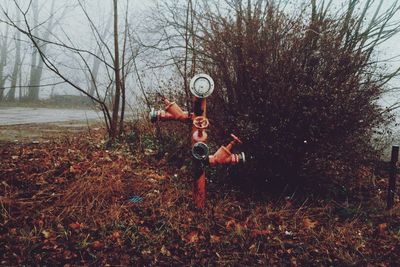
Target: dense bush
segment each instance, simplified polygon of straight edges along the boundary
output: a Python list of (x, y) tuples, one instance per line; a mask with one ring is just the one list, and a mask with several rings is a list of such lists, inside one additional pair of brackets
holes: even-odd
[(215, 79), (216, 89), (210, 102), (209, 114), (220, 142), (225, 142), (231, 131), (244, 138), (246, 152), (254, 157), (241, 175), (252, 179), (258, 177), (259, 181), (288, 179), (302, 184), (308, 177), (315, 183), (332, 178), (347, 178), (362, 165), (374, 158), (377, 154), (371, 143), (373, 136), (373, 130), (387, 122), (387, 117), (376, 102), (385, 90), (382, 75), (378, 75), (381, 71), (373, 61), (374, 45), (366, 45), (373, 36), (370, 32), (364, 31), (363, 18), (360, 14), (352, 13), (348, 10), (341, 15), (333, 18), (325, 7), (318, 8), (314, 5), (296, 15), (289, 15), (282, 11), (271, 2), (253, 6), (244, 6), (237, 0), (225, 17), (222, 12), (213, 12), (209, 8), (198, 18), (204, 29), (199, 39), (201, 49), (198, 53), (202, 63), (201, 67)]
[(156, 162), (162, 161), (166, 161), (171, 165), (178, 168), (189, 165), (191, 157), (189, 148), (190, 146), (190, 141), (188, 133), (189, 128), (182, 127), (182, 122), (159, 122), (155, 124), (148, 122), (148, 114), (144, 115), (137, 120), (132, 122), (127, 122), (128, 127), (126, 136), (126, 140), (133, 155), (146, 157), (148, 160)]

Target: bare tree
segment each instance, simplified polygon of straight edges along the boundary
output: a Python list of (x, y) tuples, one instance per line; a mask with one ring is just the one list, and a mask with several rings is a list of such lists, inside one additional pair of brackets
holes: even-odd
[(9, 76), (5, 74), (5, 68), (7, 64), (7, 55), (9, 43), (8, 40), (9, 40), (8, 36), (9, 28), (7, 25), (5, 35), (2, 42), (0, 42), (0, 101), (3, 101), (5, 88), (5, 83)]
[[(29, 85), (30, 86), (28, 96), (28, 100), (35, 101), (39, 99), (39, 92), (42, 74), (43, 73), (44, 63), (37, 51), (35, 48), (31, 57), (31, 67)], [(33, 26), (33, 35), (39, 38), (39, 23), (38, 19), (39, 15), (39, 9), (38, 0), (32, 0), (32, 7), (34, 19)], [(43, 37), (44, 40), (49, 40), (52, 30), (54, 26), (54, 11), (55, 1), (53, 0), (51, 5), (50, 18), (45, 35)], [(41, 41), (37, 40), (38, 45), (40, 46), (43, 53), (46, 53), (46, 42), (41, 43)]]
[[(78, 47), (73, 39), (69, 36), (59, 22), (57, 32), (63, 33), (62, 36), (53, 34), (51, 39), (49, 38), (54, 25), (54, 16), (53, 11), (47, 25), (47, 31), (45, 35), (40, 35), (37, 30), (37, 26), (32, 26), (28, 21), (27, 15), (29, 10), (37, 7), (28, 5), (27, 9), (23, 9), (16, 0), (12, 1), (18, 9), (22, 17), (23, 25), (18, 24), (6, 10), (2, 6), (1, 8), (4, 18), (2, 22), (15, 28), (23, 35), (28, 38), (36, 50), (40, 59), (39, 63), (33, 64), (38, 67), (31, 74), (32, 82), (34, 77), (40, 77), (42, 69), (40, 63), (65, 83), (71, 86), (88, 97), (99, 107), (103, 114), (111, 143), (120, 137), (123, 130), (123, 112), (125, 108), (125, 82), (130, 72), (137, 53), (128, 53), (128, 49), (133, 46), (126, 45), (128, 38), (128, 13), (125, 14), (125, 29), (123, 38), (124, 42), (121, 56), (119, 42), (120, 37), (119, 30), (118, 0), (112, 0), (112, 17), (114, 22), (113, 29), (113, 41), (111, 46), (100, 31), (89, 15), (84, 4), (81, 0), (76, 0), (79, 6), (90, 27), (92, 34), (96, 41), (97, 48), (95, 53), (83, 48)], [(65, 53), (69, 53), (69, 58), (79, 64), (81, 73), (89, 76), (91, 82), (83, 86), (73, 78), (69, 76), (68, 71), (63, 70), (64, 65), (51, 57), (50, 49), (58, 49)], [(92, 65), (88, 62), (92, 59), (100, 62), (103, 71), (102, 76), (107, 78), (108, 82), (99, 83), (97, 77), (100, 66)], [(36, 84), (35, 89), (41, 83), (36, 81), (29, 84), (31, 85)], [(111, 105), (109, 102), (110, 96), (112, 100)], [(31, 60), (35, 63), (35, 58)], [(37, 12), (33, 12), (34, 16)]]
[(115, 93), (113, 103), (112, 113), (111, 128), (110, 136), (112, 140), (117, 137), (119, 129), (118, 124), (119, 113), (121, 93), (122, 88), (121, 77), (121, 71), (119, 51), (118, 20), (118, 0), (113, 0), (113, 7), (114, 29), (114, 57), (113, 62), (114, 60), (115, 83)]
[[(41, 59), (40, 58), (36, 49), (33, 49), (31, 56), (31, 60), (30, 65), (31, 65), (30, 74), (29, 84), (30, 88), (29, 89), (27, 98), (30, 100), (38, 100), (39, 88), (37, 88), (35, 84), (36, 84), (35, 79), (36, 81), (37, 74), (36, 74), (38, 69), (37, 66), (37, 61)], [(32, 27), (34, 28), (34, 32), (33, 32), (35, 36), (38, 36), (38, 17), (39, 15), (38, 0), (33, 0), (32, 2), (33, 18), (33, 23)]]
[[(18, 31), (16, 31), (15, 44), (15, 56), (13, 69), (11, 77), (11, 83), (10, 88), (7, 94), (6, 99), (8, 101), (15, 101), (15, 97), (17, 82), (19, 75), (21, 71), (21, 43), (20, 41), (21, 37), (21, 33)], [(17, 9), (16, 15), (17, 13), (17, 19), (16, 23), (18, 24), (20, 20), (20, 14)]]

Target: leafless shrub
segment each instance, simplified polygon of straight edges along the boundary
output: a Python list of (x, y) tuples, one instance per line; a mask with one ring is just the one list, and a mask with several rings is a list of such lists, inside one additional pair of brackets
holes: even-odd
[[(354, 170), (376, 158), (378, 152), (371, 141), (374, 137), (374, 130), (388, 123), (392, 115), (378, 105), (377, 101), (388, 88), (387, 83), (399, 72), (388, 73), (381, 66), (375, 51), (378, 45), (398, 32), (400, 25), (392, 20), (399, 6), (396, 0), (387, 10), (382, 10), (382, 1), (367, 1), (363, 3), (350, 0), (347, 7), (334, 11), (331, 1), (313, 1), (298, 6), (296, 11), (289, 11), (282, 1), (226, 1), (221, 5), (208, 2), (196, 5), (194, 13), (195, 26), (190, 24), (191, 34), (196, 43), (186, 49), (196, 51), (197, 69), (208, 73), (214, 78), (217, 90), (211, 98), (208, 110), (218, 142), (224, 143), (230, 132), (238, 133), (245, 141), (245, 150), (253, 158), (240, 176), (252, 178), (258, 177), (260, 181), (285, 178), (302, 184), (306, 178), (312, 178), (313, 184), (332, 178), (350, 178)], [(188, 25), (176, 15), (186, 9), (175, 8), (169, 11), (174, 15), (167, 25), (179, 33)], [(367, 14), (371, 14), (370, 19), (366, 19)]]

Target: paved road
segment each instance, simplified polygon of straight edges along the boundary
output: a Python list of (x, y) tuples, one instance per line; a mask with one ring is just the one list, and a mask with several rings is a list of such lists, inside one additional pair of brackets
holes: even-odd
[(101, 119), (101, 114), (92, 110), (57, 109), (41, 108), (27, 108), (13, 107), (11, 108), (0, 108), (0, 125), (13, 125), (33, 123), (43, 123), (56, 122), (75, 121), (96, 120)]

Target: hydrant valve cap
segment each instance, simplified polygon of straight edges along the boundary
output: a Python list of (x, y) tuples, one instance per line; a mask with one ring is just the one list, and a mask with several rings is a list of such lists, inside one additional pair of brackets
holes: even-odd
[(155, 123), (158, 119), (157, 111), (154, 110), (154, 108), (152, 108), (149, 114), (150, 121), (153, 123)]
[(245, 153), (243, 152), (240, 153), (241, 159), (243, 164), (246, 162)]
[(205, 74), (197, 74), (191, 79), (190, 84), (190, 90), (192, 94), (199, 98), (205, 98), (209, 96), (213, 93), (214, 89), (214, 82), (212, 78), (209, 75)]
[(208, 159), (209, 152), (209, 148), (205, 143), (201, 142), (198, 142), (193, 145), (192, 152), (193, 157), (198, 160), (204, 160)]

